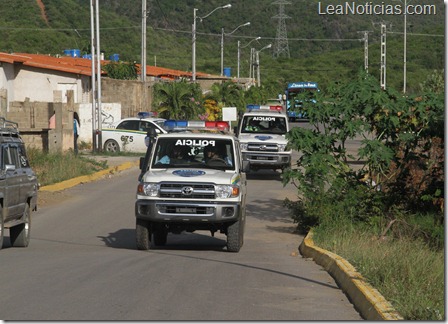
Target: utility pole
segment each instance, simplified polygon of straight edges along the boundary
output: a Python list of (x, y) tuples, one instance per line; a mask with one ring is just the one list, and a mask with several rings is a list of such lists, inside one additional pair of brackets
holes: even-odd
[(405, 95), (406, 91), (406, 81), (407, 81), (406, 77), (406, 73), (407, 69), (406, 70), (407, 58), (407, 0), (404, 0), (405, 7), (404, 14), (404, 53), (403, 65), (404, 63), (403, 70), (404, 74), (403, 87), (403, 92)]
[(362, 31), (358, 33), (363, 33), (364, 35), (364, 36), (361, 40), (365, 41), (364, 42), (364, 67), (366, 72), (368, 73), (368, 33), (371, 31)]
[(100, 152), (102, 151), (102, 116), (101, 93), (101, 66), (100, 35), (99, 12), (99, 0), (96, 0), (96, 27), (97, 61), (97, 106), (97, 151)]
[(407, 80), (406, 76), (407, 70), (406, 66), (407, 64), (407, 19), (408, 5), (408, 1), (413, 1), (411, 0), (395, 0), (393, 1), (398, 1), (404, 4), (403, 17), (404, 15), (404, 42), (403, 63), (403, 92), (405, 95), (406, 91), (406, 84)]
[(385, 23), (381, 23), (381, 70), (380, 85), (383, 90), (387, 89), (386, 88), (386, 25)]
[(147, 67), (146, 60), (147, 62), (146, 43), (146, 36), (147, 30), (146, 26), (147, 14), (147, 5), (146, 0), (142, 0), (142, 37), (141, 42), (142, 46), (141, 51), (141, 81), (145, 82), (146, 81)]
[(95, 58), (96, 54), (95, 41), (95, 27), (94, 20), (95, 22), (94, 15), (94, 5), (93, 0), (90, 0), (91, 36), (91, 41), (90, 39), (91, 45), (91, 84), (92, 98), (91, 96), (92, 104), (92, 151), (94, 154), (97, 150), (96, 131), (95, 132), (96, 126), (96, 79), (95, 81), (96, 73), (96, 69), (95, 67), (96, 63)]
[(291, 18), (285, 14), (285, 5), (292, 3), (285, 0), (278, 0), (271, 4), (279, 5), (279, 14), (271, 18), (278, 19), (278, 23), (276, 36), (274, 49), (273, 53), (273, 57), (277, 58), (283, 55), (290, 59), (290, 55), (287, 35), (285, 19)]

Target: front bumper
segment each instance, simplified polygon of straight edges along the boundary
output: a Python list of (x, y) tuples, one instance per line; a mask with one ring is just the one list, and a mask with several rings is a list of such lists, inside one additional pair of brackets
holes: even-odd
[(239, 203), (229, 202), (230, 203), (220, 202), (192, 202), (160, 200), (138, 199), (135, 204), (135, 214), (137, 218), (151, 221), (160, 222), (214, 222), (219, 223), (238, 220), (241, 214), (241, 207)]
[(261, 168), (268, 168), (279, 167), (277, 168), (289, 167), (291, 164), (291, 154), (270, 154), (266, 153), (264, 154), (257, 152), (243, 152), (242, 155), (244, 161), (249, 161), (251, 167), (255, 166)]

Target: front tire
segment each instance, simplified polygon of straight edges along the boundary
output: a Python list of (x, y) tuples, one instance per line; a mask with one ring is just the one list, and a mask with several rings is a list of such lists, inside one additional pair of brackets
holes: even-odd
[(137, 217), (136, 222), (136, 240), (137, 248), (140, 250), (149, 250), (150, 248), (151, 243), (151, 239), (150, 222), (145, 220), (139, 219)]
[(104, 150), (107, 152), (115, 153), (119, 153), (120, 151), (120, 147), (117, 141), (110, 139), (111, 140), (107, 140), (104, 145)]
[(10, 228), (10, 239), (12, 247), (28, 247), (30, 239), (31, 219), (31, 210), (29, 204), (26, 204), (25, 210), (23, 216), (24, 223), (15, 226)]
[(227, 250), (230, 252), (239, 252), (240, 249), (242, 245), (242, 241), (241, 228), (241, 221), (239, 220), (235, 222), (228, 226), (227, 231)]

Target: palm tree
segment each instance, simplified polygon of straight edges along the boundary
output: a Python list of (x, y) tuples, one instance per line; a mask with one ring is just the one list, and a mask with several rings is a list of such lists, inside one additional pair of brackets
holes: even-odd
[(216, 83), (211, 87), (212, 93), (207, 96), (207, 98), (215, 99), (216, 101), (221, 102), (225, 106), (230, 106), (241, 107), (243, 103), (242, 101), (243, 95), (242, 89), (238, 85), (231, 81), (228, 81), (221, 84)]
[(201, 97), (201, 90), (198, 84), (190, 84), (183, 80), (176, 82), (157, 83), (154, 87), (154, 100), (155, 110), (159, 113), (160, 117), (168, 119), (196, 119), (199, 113), (203, 110), (200, 99)]

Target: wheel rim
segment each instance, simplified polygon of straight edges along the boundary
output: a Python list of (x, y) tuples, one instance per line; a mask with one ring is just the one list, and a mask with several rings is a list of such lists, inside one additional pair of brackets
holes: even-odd
[(111, 152), (118, 152), (119, 150), (118, 144), (116, 142), (112, 141), (108, 141), (105, 146), (106, 146), (106, 151)]

